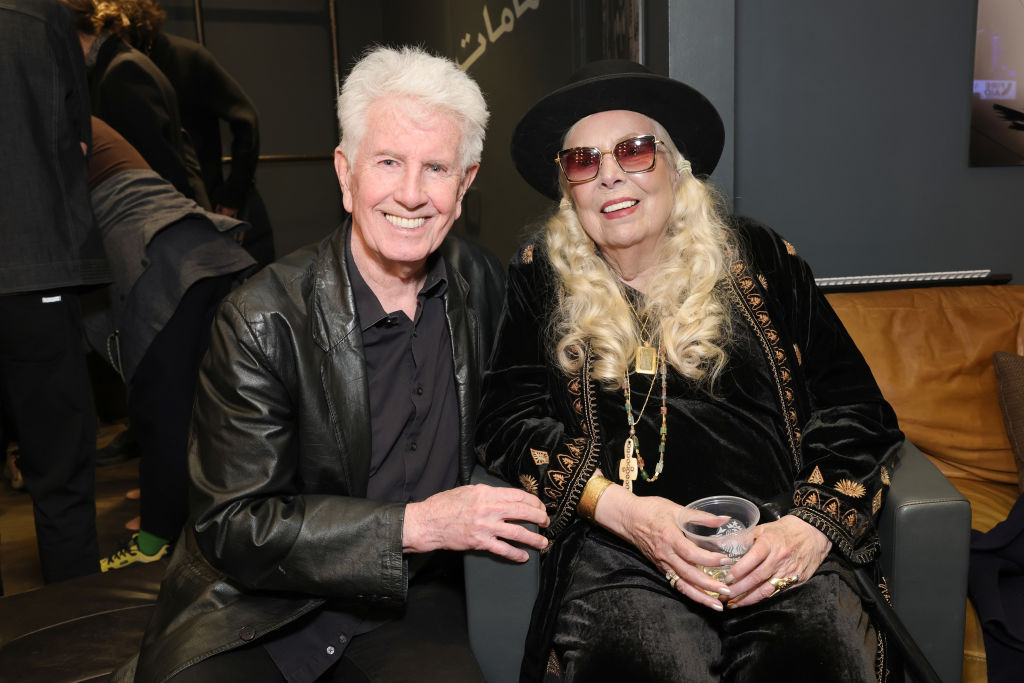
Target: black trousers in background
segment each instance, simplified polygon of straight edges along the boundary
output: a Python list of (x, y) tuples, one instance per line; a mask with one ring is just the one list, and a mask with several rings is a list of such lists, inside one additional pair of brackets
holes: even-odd
[[(38, 548), (43, 578), (47, 583), (99, 572), (95, 503), (96, 414), (86, 363), (78, 295), (59, 292), (54, 294), (36, 293), (0, 296), (0, 405), (16, 431), (21, 453), (19, 464), (33, 503)], [(59, 300), (44, 302), (44, 297)]]
[[(318, 679), (319, 683), (484, 683), (484, 677), (469, 646), (466, 621), (464, 589), (460, 584), (441, 579), (410, 584), (404, 616), (388, 622), (372, 631), (353, 637), (338, 663)], [(281, 683), (285, 680), (262, 645), (257, 643), (212, 657), (185, 670), (171, 679), (171, 683)]]
[(142, 453), (139, 465), (141, 530), (172, 541), (178, 537), (188, 514), (188, 494), (187, 451), (192, 407), (200, 363), (209, 345), (211, 324), (218, 304), (230, 290), (234, 280), (233, 274), (201, 280), (192, 285), (184, 295), (171, 318), (154, 339), (129, 382), (127, 403), (132, 433), (139, 444)]

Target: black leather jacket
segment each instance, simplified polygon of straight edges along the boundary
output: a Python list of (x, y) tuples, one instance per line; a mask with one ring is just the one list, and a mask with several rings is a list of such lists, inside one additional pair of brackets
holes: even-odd
[[(347, 224), (316, 246), (295, 253), (265, 269), (224, 301), (214, 323), (210, 348), (199, 377), (190, 457), (190, 521), (176, 547), (137, 661), (136, 681), (163, 681), (192, 663), (263, 637), (334, 597), (396, 604), (406, 599), (407, 571), (402, 552), (403, 504), (365, 500), (370, 456), (367, 380), (355, 305), (345, 265)], [(473, 465), (472, 434), (479, 401), (479, 384), (503, 300), (504, 278), (500, 264), (484, 251), (450, 235), (440, 249), (449, 273), (445, 306), (451, 336), (460, 419), (459, 474), (464, 483)], [(115, 680), (132, 680), (135, 660), (116, 673)]]

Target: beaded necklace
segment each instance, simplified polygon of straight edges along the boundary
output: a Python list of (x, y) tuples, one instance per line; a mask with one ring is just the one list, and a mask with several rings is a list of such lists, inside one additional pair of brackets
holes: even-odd
[(624, 445), (624, 457), (620, 462), (619, 475), (625, 489), (632, 491), (632, 483), (639, 476), (646, 482), (655, 482), (664, 470), (664, 456), (667, 437), (667, 408), (666, 367), (664, 350), (659, 343), (657, 354), (661, 386), (661, 420), (658, 462), (655, 467), (653, 475), (649, 475), (645, 469), (645, 463), (640, 453), (639, 441), (635, 429), (636, 422), (640, 420), (647, 405), (655, 381), (653, 376), (647, 398), (638, 415), (634, 418), (631, 400), (631, 393), (628, 369), (624, 374), (623, 387), (629, 435)]

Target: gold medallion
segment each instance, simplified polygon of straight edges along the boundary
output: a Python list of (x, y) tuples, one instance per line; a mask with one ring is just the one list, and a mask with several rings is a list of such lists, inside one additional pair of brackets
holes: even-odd
[(657, 351), (652, 346), (644, 345), (637, 349), (635, 361), (635, 371), (642, 374), (653, 375), (657, 372)]

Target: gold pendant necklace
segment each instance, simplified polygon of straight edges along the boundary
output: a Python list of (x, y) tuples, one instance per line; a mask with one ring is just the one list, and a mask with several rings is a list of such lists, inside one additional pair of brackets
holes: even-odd
[(637, 374), (653, 375), (657, 373), (658, 365), (658, 352), (652, 345), (654, 333), (648, 333), (649, 320), (646, 316), (642, 318), (628, 295), (624, 297), (633, 314), (640, 328), (638, 334), (640, 345), (637, 349), (634, 361), (634, 369)]

